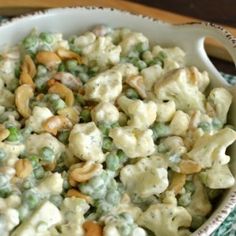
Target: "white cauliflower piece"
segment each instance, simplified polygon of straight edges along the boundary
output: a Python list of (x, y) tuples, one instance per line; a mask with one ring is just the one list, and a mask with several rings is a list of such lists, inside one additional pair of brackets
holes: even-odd
[[(152, 205), (140, 216), (138, 220), (138, 224), (150, 230), (157, 236), (179, 236), (186, 231), (184, 228), (190, 227), (192, 218), (188, 211), (183, 207), (177, 206), (177, 202), (174, 196), (173, 192), (167, 194), (173, 194), (172, 198), (169, 196), (163, 200), (163, 203), (159, 203)], [(190, 235), (190, 233), (186, 235)]]
[(43, 133), (38, 135), (36, 134), (30, 135), (25, 144), (26, 146), (26, 153), (29, 154), (34, 154), (39, 155), (40, 151), (41, 148), (46, 147), (47, 147), (51, 148), (54, 152), (55, 160), (57, 160), (65, 150), (65, 145), (60, 142), (55, 137), (48, 133)]
[(200, 175), (204, 184), (208, 187), (212, 189), (224, 189), (232, 187), (235, 183), (235, 179), (230, 170), (227, 164), (226, 165), (222, 165), (216, 164), (211, 167), (213, 168), (205, 169), (207, 170), (201, 172)]
[(190, 118), (188, 114), (182, 111), (178, 110), (179, 111), (176, 111), (173, 118), (170, 123), (170, 129), (172, 134), (175, 135), (181, 136), (185, 136), (186, 132), (187, 131), (189, 126)]
[(63, 39), (63, 34), (61, 33), (54, 33), (51, 35), (53, 39), (53, 42), (51, 46), (52, 46), (52, 50), (55, 51), (60, 48), (70, 49), (68, 48), (70, 48), (69, 45), (68, 41)]
[(117, 102), (119, 106), (130, 118), (129, 122), (128, 120), (128, 125), (134, 127), (141, 129), (146, 129), (151, 125), (153, 124), (156, 118), (157, 110), (157, 106), (154, 101), (149, 101), (145, 102), (137, 99), (135, 100), (130, 99), (124, 96), (120, 96), (122, 97), (118, 98)]
[(32, 115), (27, 119), (25, 123), (27, 127), (30, 127), (34, 132), (39, 133), (44, 131), (42, 130), (44, 130), (42, 126), (43, 122), (47, 120), (49, 117), (53, 116), (53, 113), (46, 107), (41, 107), (35, 106), (33, 109)]
[(157, 64), (146, 68), (141, 71), (141, 73), (143, 76), (144, 80), (144, 84), (147, 91), (151, 91), (155, 82), (159, 79), (160, 79), (163, 73), (163, 70), (161, 66)]
[(215, 112), (214, 116), (217, 118), (224, 124), (226, 123), (227, 115), (229, 109), (232, 102), (232, 95), (224, 88), (215, 88), (213, 89), (212, 89), (207, 99), (210, 104), (214, 110)]
[(118, 97), (122, 90), (122, 75), (120, 72), (112, 70), (108, 70), (104, 72), (103, 72), (91, 79), (86, 83), (84, 87), (85, 91), (85, 96), (87, 99), (96, 101), (101, 102), (111, 102), (115, 100)]
[(93, 120), (96, 124), (97, 123), (103, 122), (112, 124), (118, 121), (119, 119), (119, 112), (117, 108), (112, 103), (106, 102), (101, 102), (91, 110), (92, 121)]
[(49, 194), (61, 194), (63, 189), (63, 179), (60, 173), (51, 173), (41, 180), (41, 181), (37, 186), (37, 190), (41, 193), (46, 195)]
[(227, 147), (233, 143), (236, 139), (236, 132), (233, 130), (229, 128), (226, 128), (222, 129), (218, 132), (212, 135), (208, 134), (207, 133), (203, 135), (197, 140), (192, 149), (187, 154), (189, 158), (195, 161), (200, 164), (202, 168), (207, 168), (211, 167), (214, 163), (218, 163), (222, 165), (227, 164), (230, 160), (230, 156), (226, 155), (225, 152)]
[(157, 106), (157, 114), (156, 121), (161, 122), (170, 122), (173, 117), (176, 111), (176, 106), (174, 101), (171, 101), (165, 102), (158, 101), (156, 102)]
[(120, 56), (121, 48), (119, 45), (117, 46), (112, 43), (112, 41), (111, 37), (107, 36), (103, 37), (103, 36), (97, 38), (94, 42), (86, 46), (82, 49), (82, 53), (88, 61), (89, 63), (94, 61), (96, 62), (98, 66), (105, 68), (110, 65), (113, 64), (111, 65), (117, 64), (120, 60)]
[(96, 38), (96, 35), (94, 33), (90, 32), (87, 32), (82, 35), (76, 38), (74, 42), (75, 46), (80, 47), (78, 48), (83, 48), (95, 42)]
[(131, 127), (127, 126), (125, 127), (117, 127), (110, 130), (109, 135), (113, 140), (113, 141), (117, 148), (122, 149), (128, 157), (132, 158), (149, 156), (150, 155), (154, 153), (155, 149), (155, 147), (152, 136), (153, 132), (149, 129), (145, 130), (141, 130)]
[(128, 63), (120, 63), (122, 64), (118, 64), (111, 68), (113, 69), (110, 69), (121, 73), (123, 78), (124, 79), (129, 77), (138, 75), (139, 73), (138, 68), (133, 65), (134, 64)]
[(149, 40), (141, 33), (134, 32), (130, 32), (126, 34), (123, 37), (122, 42), (121, 40), (120, 45), (122, 49), (122, 54), (123, 56), (127, 56), (130, 51), (132, 51), (135, 46), (139, 43), (144, 43), (148, 45), (149, 45)]
[(16, 144), (4, 142), (0, 142), (0, 149), (1, 149), (6, 153), (6, 157), (4, 161), (3, 162), (4, 166), (14, 167), (15, 164), (18, 159), (19, 155), (23, 153), (25, 149), (25, 145), (23, 144)]
[(99, 162), (103, 162), (105, 158), (105, 156), (102, 151), (102, 141), (103, 143), (102, 135), (101, 131), (97, 128), (94, 122), (89, 122), (91, 123), (81, 124), (76, 124), (71, 131), (69, 138), (69, 148), (72, 153), (78, 158), (82, 160), (90, 160)]
[(157, 99), (164, 101), (167, 100), (167, 101), (172, 100), (175, 102), (177, 109), (182, 110), (189, 113), (189, 110), (197, 110), (204, 111), (205, 96), (200, 91), (198, 86), (198, 82), (194, 79), (192, 79), (191, 74), (188, 68), (181, 68), (170, 72), (166, 74), (161, 80), (156, 81), (154, 89), (155, 94)]
[(16, 228), (12, 234), (12, 236), (24, 236), (33, 235), (38, 236), (43, 235), (44, 232), (40, 231), (39, 233), (38, 228), (39, 224), (43, 222), (45, 226), (44, 230), (46, 233), (48, 229), (53, 226), (60, 223), (62, 220), (62, 216), (59, 210), (55, 205), (48, 201), (45, 201), (42, 205), (34, 211), (30, 218), (23, 222), (20, 226)]
[[(3, 217), (4, 222), (6, 222), (6, 224), (4, 224), (4, 228), (6, 235), (8, 235), (7, 233), (11, 231), (13, 229), (20, 223), (19, 214), (18, 210), (11, 208), (7, 208), (9, 209), (5, 209), (4, 212), (0, 212), (2, 217)], [(2, 234), (1, 228), (0, 231)]]
[(153, 156), (149, 158), (143, 158), (135, 164), (131, 165), (127, 165), (121, 169), (120, 176), (121, 181), (128, 192), (130, 194), (134, 196), (138, 196), (142, 198), (147, 198), (153, 195), (158, 195), (166, 190), (169, 183), (168, 178), (167, 165), (161, 157), (157, 156)]
[(187, 208), (186, 208), (191, 215), (192, 217), (197, 216), (206, 216), (211, 212), (212, 208), (212, 206), (208, 198), (208, 197), (205, 186), (203, 184), (200, 180), (200, 178), (196, 175), (195, 177), (194, 175), (193, 181), (195, 188), (195, 190), (192, 196), (191, 201)]

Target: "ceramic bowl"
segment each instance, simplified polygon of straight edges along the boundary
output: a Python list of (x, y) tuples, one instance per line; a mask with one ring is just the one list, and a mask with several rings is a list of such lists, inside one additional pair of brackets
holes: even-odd
[[(209, 59), (204, 49), (204, 41), (205, 37), (211, 37), (216, 39), (222, 43), (228, 51), (236, 64), (236, 39), (224, 29), (218, 26), (208, 23), (193, 23), (182, 25), (173, 25), (158, 21), (151, 18), (133, 14), (123, 11), (107, 8), (85, 7), (80, 7), (76, 8), (69, 8), (48, 10), (21, 17), (15, 18), (8, 22), (2, 24), (0, 28), (0, 48), (7, 44), (15, 44), (20, 40), (35, 27), (40, 31), (44, 31), (61, 32), (66, 35), (82, 32), (95, 25), (102, 24), (107, 24), (113, 27), (120, 27), (124, 26), (143, 33), (153, 42), (157, 43), (163, 46), (178, 46), (184, 50), (187, 54), (187, 64), (196, 66), (201, 70), (207, 70), (211, 78), (211, 87), (223, 86), (228, 89), (233, 95), (233, 102), (229, 116), (229, 122), (236, 127), (236, 87), (228, 85), (214, 66)], [(210, 235), (224, 220), (236, 204), (236, 185), (234, 187), (226, 191), (218, 205), (210, 217), (193, 235)], [(236, 178), (236, 158), (232, 158), (231, 163), (231, 170)], [(231, 157), (236, 157), (236, 142), (229, 150)]]

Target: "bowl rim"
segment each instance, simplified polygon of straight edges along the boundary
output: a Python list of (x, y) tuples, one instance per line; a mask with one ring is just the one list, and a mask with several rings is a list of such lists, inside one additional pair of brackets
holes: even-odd
[[(42, 9), (27, 13), (21, 14), (19, 16), (15, 16), (7, 19), (2, 19), (0, 23), (0, 28), (8, 27), (16, 22), (16, 21), (20, 21), (24, 19), (51, 14), (60, 14), (61, 12), (73, 10), (104, 10), (115, 11), (120, 13), (138, 17), (154, 22), (168, 26), (174, 26), (199, 25), (205, 25), (210, 26), (222, 32), (229, 41), (231, 41), (232, 45), (236, 48), (236, 38), (227, 30), (221, 26), (217, 24), (206, 21), (197, 20), (184, 23), (176, 23), (178, 24), (163, 21), (153, 17), (139, 13), (132, 12), (127, 10), (112, 7), (108, 7), (98, 6), (89, 5), (87, 6), (73, 6), (52, 8), (46, 9)], [(202, 226), (192, 233), (191, 235), (197, 235), (202, 236), (209, 235), (219, 228), (219, 227), (236, 206), (236, 185), (229, 189), (229, 193), (227, 195), (227, 199), (223, 198), (225, 201), (220, 208), (223, 208), (220, 210), (217, 208), (211, 213), (210, 218), (207, 219)]]

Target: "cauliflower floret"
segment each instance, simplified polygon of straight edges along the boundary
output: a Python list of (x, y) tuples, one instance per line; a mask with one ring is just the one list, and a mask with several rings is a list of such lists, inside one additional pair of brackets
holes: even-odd
[(163, 70), (161, 66), (157, 64), (146, 68), (141, 71), (141, 73), (143, 76), (144, 80), (144, 84), (147, 91), (151, 91), (155, 82), (159, 79), (160, 79), (163, 73)]
[(216, 88), (212, 89), (207, 99), (211, 107), (213, 108), (214, 112), (213, 116), (217, 118), (224, 124), (226, 123), (227, 115), (229, 109), (232, 102), (232, 96), (226, 89), (222, 88)]
[(115, 100), (118, 97), (122, 90), (122, 75), (120, 72), (112, 70), (108, 70), (102, 73), (101, 73), (87, 82), (84, 87), (85, 89), (85, 96), (87, 99), (96, 101), (101, 102), (111, 102)]
[(102, 135), (101, 131), (97, 128), (94, 122), (89, 122), (91, 123), (81, 124), (76, 124), (71, 131), (69, 138), (69, 148), (74, 155), (82, 160), (91, 160), (99, 162), (103, 162), (105, 158), (105, 156), (102, 151)]
[(94, 61), (96, 62), (98, 66), (105, 68), (110, 65), (113, 64), (117, 64), (120, 60), (120, 56), (121, 48), (119, 45), (117, 46), (112, 43), (112, 41), (111, 37), (107, 36), (103, 37), (103, 36), (97, 38), (94, 42), (88, 45), (82, 49), (82, 53), (88, 61), (89, 63)]
[(190, 119), (189, 115), (182, 111), (178, 110), (179, 111), (176, 111), (172, 120), (171, 121), (170, 126), (171, 132), (173, 135), (184, 136), (187, 130), (188, 130)]
[[(33, 235), (37, 236), (44, 235), (46, 235), (42, 233), (46, 232), (51, 227), (61, 222), (62, 220), (62, 216), (59, 210), (55, 205), (48, 201), (45, 202), (41, 204), (39, 208), (34, 211), (30, 218), (29, 217), (26, 221), (22, 222), (20, 226), (16, 228), (12, 234), (12, 236), (22, 236)], [(40, 222), (42, 225), (42, 221), (45, 224), (44, 231), (45, 232), (39, 231)]]
[(165, 191), (169, 183), (168, 178), (167, 165), (161, 157), (157, 156), (153, 156), (149, 158), (143, 158), (135, 164), (131, 165), (127, 165), (123, 167), (120, 173), (120, 177), (121, 181), (124, 185), (127, 190), (131, 195), (138, 196), (142, 198), (147, 198), (153, 195), (158, 195)]
[(46, 195), (49, 194), (61, 194), (63, 189), (63, 179), (60, 173), (51, 173), (43, 179), (38, 185), (37, 188), (39, 192)]
[(134, 64), (128, 63), (120, 63), (122, 64), (118, 64), (111, 68), (113, 69), (110, 69), (121, 73), (123, 78), (124, 79), (129, 77), (138, 75), (139, 73), (138, 68), (133, 65)]
[(203, 184), (200, 180), (198, 176), (196, 174), (193, 179), (193, 185), (194, 183), (195, 190), (192, 196), (191, 201), (187, 208), (188, 212), (190, 213), (192, 217), (199, 216), (205, 216), (209, 214), (212, 209), (212, 206), (208, 198), (205, 186)]
[(92, 120), (96, 123), (98, 123), (103, 122), (112, 124), (118, 121), (119, 119), (119, 112), (117, 108), (111, 103), (107, 102), (103, 102), (101, 103), (100, 103), (91, 110), (91, 112)]
[(65, 150), (65, 145), (60, 142), (55, 137), (48, 133), (43, 133), (38, 135), (36, 134), (30, 135), (25, 144), (26, 144), (26, 153), (29, 154), (34, 154), (39, 155), (40, 151), (41, 148), (46, 147), (47, 147), (51, 148), (54, 152), (55, 160), (59, 160), (58, 159)]
[[(17, 210), (13, 208), (8, 208), (1, 212), (0, 210), (1, 217), (2, 217), (1, 221), (3, 220), (3, 224), (4, 232), (2, 232), (1, 227), (0, 225), (0, 231), (1, 235), (8, 235), (8, 233), (20, 223), (19, 214), (18, 210)], [(2, 223), (0, 221), (0, 223), (1, 225)], [(7, 234), (4, 234), (5, 233)]]
[(15, 164), (18, 159), (19, 155), (25, 150), (25, 146), (22, 144), (12, 144), (4, 142), (0, 142), (0, 149), (1, 149), (5, 152), (7, 157), (3, 160), (3, 163), (5, 166), (14, 167)]
[(211, 168), (201, 172), (200, 175), (204, 184), (208, 187), (212, 189), (223, 189), (232, 187), (234, 185), (235, 181), (234, 177), (231, 172), (228, 166), (229, 165), (223, 165), (215, 164)]
[(121, 96), (118, 100), (117, 102), (119, 106), (130, 118), (129, 122), (128, 120), (128, 125), (131, 126), (141, 129), (145, 129), (149, 127), (149, 126), (153, 124), (156, 118), (157, 109), (157, 105), (152, 101), (144, 102), (141, 100), (133, 100), (128, 98), (124, 96)]
[[(183, 235), (181, 234), (187, 230), (183, 228), (191, 226), (191, 216), (188, 212), (184, 207), (177, 206), (177, 202), (174, 196), (174, 192), (167, 192), (167, 194), (171, 194), (171, 196), (167, 196), (163, 201), (164, 202), (152, 205), (140, 216), (138, 220), (138, 224), (150, 230), (157, 236), (178, 236)], [(186, 231), (186, 235), (190, 235), (190, 231), (188, 234)]]
[(158, 101), (156, 102), (157, 106), (157, 114), (156, 121), (161, 122), (169, 122), (173, 117), (176, 111), (176, 106), (174, 101), (171, 101), (165, 102)]
[(43, 128), (42, 126), (43, 122), (47, 120), (49, 117), (53, 116), (53, 114), (49, 109), (45, 107), (41, 107), (35, 106), (33, 109), (32, 115), (29, 118), (25, 123), (28, 128), (29, 126), (32, 130), (33, 131), (37, 133), (43, 132)]
[(149, 40), (141, 33), (134, 32), (130, 32), (125, 35), (120, 43), (120, 45), (122, 49), (122, 54), (123, 56), (127, 56), (128, 55), (130, 51), (132, 51), (135, 46), (140, 43), (149, 44)]
[(69, 45), (68, 41), (63, 39), (63, 34), (59, 33), (55, 33), (51, 34), (51, 35), (53, 39), (52, 45), (51, 46), (53, 51), (55, 51), (60, 48), (70, 49), (68, 48), (70, 48)]
[(74, 43), (76, 47), (83, 48), (95, 42), (96, 38), (96, 35), (94, 33), (90, 32), (87, 32), (82, 35), (78, 37), (74, 40)]
[(214, 163), (218, 163), (222, 165), (227, 164), (230, 160), (230, 156), (226, 155), (225, 152), (227, 147), (233, 143), (236, 139), (236, 132), (233, 130), (229, 128), (225, 128), (212, 135), (206, 133), (199, 138), (194, 145), (191, 151), (187, 153), (188, 157), (193, 160), (200, 164), (202, 168), (207, 168), (211, 167)]
[(154, 153), (155, 149), (155, 148), (152, 136), (153, 131), (149, 129), (145, 130), (141, 130), (131, 127), (128, 126), (124, 127), (120, 127), (114, 128), (110, 130), (109, 135), (113, 140), (114, 143), (117, 147), (118, 148), (123, 150), (128, 157), (133, 158), (143, 156), (143, 157), (148, 156)]
[(191, 69), (185, 68), (181, 68), (170, 72), (165, 75), (161, 80), (156, 81), (154, 89), (155, 94), (157, 98), (163, 101), (168, 100), (166, 101), (172, 100), (176, 103), (176, 108), (184, 111), (189, 113), (189, 110), (197, 110), (204, 111), (205, 96), (201, 92), (199, 89), (197, 80), (192, 78), (192, 74), (190, 72)]

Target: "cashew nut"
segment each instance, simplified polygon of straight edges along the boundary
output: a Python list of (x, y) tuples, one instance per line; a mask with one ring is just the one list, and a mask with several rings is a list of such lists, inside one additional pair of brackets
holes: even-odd
[(98, 174), (99, 174), (102, 169), (102, 165), (97, 163), (95, 163), (91, 161), (87, 161), (87, 162), (78, 163), (71, 166), (69, 170), (69, 175), (71, 179), (77, 182), (85, 182), (87, 181)]
[(79, 78), (76, 78), (73, 74), (65, 72), (59, 72), (53, 75), (53, 79), (60, 81), (60, 82), (72, 90), (74, 90), (78, 91), (78, 90), (82, 85), (82, 83)]
[(56, 167), (56, 162), (54, 162), (47, 164), (43, 165), (44, 169), (48, 171), (53, 171)]
[(77, 109), (74, 107), (68, 107), (61, 109), (57, 111), (58, 114), (66, 117), (74, 124), (78, 123), (79, 119), (79, 113), (78, 109)]
[(142, 98), (146, 98), (147, 96), (144, 83), (144, 80), (142, 76), (130, 76), (132, 77), (128, 77), (125, 82), (130, 86), (135, 89)]
[(35, 86), (31, 76), (30, 76), (26, 70), (27, 69), (22, 69), (22, 72), (21, 72), (19, 80), (20, 80), (20, 84), (27, 84), (33, 87), (32, 88), (36, 87)]
[(30, 99), (34, 96), (33, 88), (29, 85), (27, 84), (23, 84), (16, 89), (15, 94), (15, 103), (18, 111), (24, 118), (28, 118), (29, 117), (31, 113), (31, 109), (29, 107), (29, 103)]
[(74, 102), (74, 95), (72, 91), (68, 88), (62, 84), (57, 82), (56, 82), (49, 88), (48, 92), (50, 93), (54, 93), (57, 94), (63, 99), (65, 99), (65, 104), (66, 102), (67, 106), (73, 106)]
[(20, 159), (15, 163), (16, 175), (17, 177), (21, 178), (25, 178), (31, 174), (33, 169), (32, 166), (31, 162), (29, 160), (25, 159)]
[(72, 188), (73, 189), (69, 189), (66, 194), (66, 197), (75, 197), (83, 199), (87, 202), (90, 203), (92, 202), (92, 198), (84, 194), (83, 194), (76, 189)]
[(168, 188), (169, 190), (174, 191), (175, 194), (178, 194), (181, 190), (185, 184), (186, 180), (186, 175), (184, 174), (174, 172), (174, 174), (173, 174), (170, 186)]
[(36, 74), (36, 67), (32, 59), (29, 55), (25, 55), (23, 64), (22, 65), (22, 71), (24, 70), (28, 73), (31, 78), (33, 78)]
[(87, 221), (83, 223), (83, 227), (85, 231), (85, 236), (102, 236), (103, 234), (103, 230), (101, 225), (94, 221)]
[(43, 122), (43, 128), (45, 131), (50, 133), (54, 135), (57, 135), (57, 132), (62, 129), (69, 128), (73, 127), (71, 122), (67, 117), (60, 115), (56, 116), (52, 116), (47, 119), (47, 120)]
[(6, 129), (4, 125), (0, 124), (0, 142), (4, 140), (9, 136), (10, 132), (8, 129)]
[(64, 60), (69, 59), (76, 59), (80, 65), (81, 64), (83, 63), (82, 57), (81, 59), (81, 56), (74, 52), (63, 48), (60, 48), (56, 51), (59, 57)]
[(197, 173), (201, 171), (201, 166), (196, 162), (192, 160), (182, 159), (179, 164), (180, 172), (180, 173), (185, 174), (192, 174)]
[(37, 53), (36, 58), (37, 62), (42, 64), (46, 66), (48, 69), (49, 67), (49, 69), (54, 67), (61, 63), (61, 59), (60, 58), (56, 53), (47, 51), (41, 51)]

